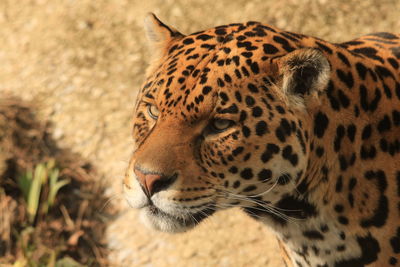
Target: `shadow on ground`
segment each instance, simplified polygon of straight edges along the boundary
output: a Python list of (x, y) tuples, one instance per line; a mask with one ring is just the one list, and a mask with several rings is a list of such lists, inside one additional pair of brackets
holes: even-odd
[[(77, 154), (65, 149), (61, 149), (51, 137), (51, 127), (48, 122), (40, 122), (36, 119), (34, 106), (14, 98), (2, 98), (0, 102), (0, 246), (0, 265), (18, 262), (25, 266), (40, 266), (51, 263), (62, 262), (68, 266), (72, 266), (77, 263), (93, 266), (106, 265), (107, 252), (102, 237), (105, 230), (105, 224), (109, 215), (104, 208), (106, 201), (103, 196), (104, 186), (99, 181), (91, 164), (84, 160)], [(31, 223), (28, 219), (28, 205), (23, 193), (19, 180), (22, 175), (39, 164), (54, 159), (56, 168), (60, 170), (59, 179), (69, 181), (67, 185), (61, 188), (57, 195), (55, 204), (47, 211), (43, 213), (47, 187), (42, 187), (37, 215)]]

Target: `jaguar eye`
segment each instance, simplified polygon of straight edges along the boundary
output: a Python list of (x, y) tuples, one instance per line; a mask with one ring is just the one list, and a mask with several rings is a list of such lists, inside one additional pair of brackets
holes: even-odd
[(220, 132), (225, 130), (231, 126), (233, 125), (233, 121), (225, 119), (215, 119), (211, 124), (212, 127), (215, 131)]
[(147, 111), (150, 117), (155, 120), (157, 119), (159, 115), (159, 111), (157, 107), (156, 106), (152, 104), (148, 104), (147, 107)]

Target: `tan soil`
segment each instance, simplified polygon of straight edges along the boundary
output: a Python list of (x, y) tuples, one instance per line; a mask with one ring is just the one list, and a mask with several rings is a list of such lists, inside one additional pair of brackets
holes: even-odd
[(112, 202), (121, 212), (119, 218), (111, 224), (106, 234), (112, 251), (109, 257), (115, 266), (281, 266), (280, 258), (273, 235), (265, 228), (235, 210), (221, 212), (191, 232), (179, 235), (170, 235), (149, 231), (137, 219), (136, 212), (128, 209), (120, 196), (121, 179), (131, 151), (131, 116), (135, 95), (143, 79), (143, 74), (148, 56), (142, 26), (143, 16), (149, 11), (153, 11), (166, 22), (187, 33), (224, 23), (257, 20), (290, 30), (321, 37), (334, 41), (340, 41), (375, 31), (400, 31), (400, 0), (333, 1), (325, 0), (258, 0), (254, 1), (158, 0), (78, 0), (0, 0), (0, 94), (11, 94), (40, 105), (40, 116), (53, 122), (55, 140), (91, 161), (100, 170), (101, 177), (110, 183), (110, 190), (106, 193), (113, 198)]

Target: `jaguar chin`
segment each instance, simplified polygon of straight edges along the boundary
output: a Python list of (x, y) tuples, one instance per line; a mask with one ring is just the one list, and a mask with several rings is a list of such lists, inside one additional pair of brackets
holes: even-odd
[[(214, 201), (211, 199), (191, 199), (191, 201), (197, 201), (191, 205), (187, 205), (177, 202), (179, 195), (175, 195), (180, 191), (172, 190), (167, 190), (155, 193), (150, 195), (148, 191), (140, 185), (135, 174), (132, 172), (128, 172), (127, 177), (133, 176), (135, 179), (129, 178), (132, 182), (131, 185), (124, 184), (124, 191), (126, 200), (131, 207), (139, 210), (142, 222), (147, 226), (153, 229), (165, 232), (177, 233), (186, 231), (194, 227), (206, 218), (214, 213), (216, 209)], [(189, 204), (188, 199), (186, 199)]]
[(165, 232), (174, 233), (184, 232), (193, 228), (194, 227), (206, 218), (214, 213), (214, 209), (210, 208), (206, 208), (200, 211), (193, 213), (185, 210), (174, 213), (168, 213), (155, 206), (154, 204), (151, 204), (141, 208), (140, 213), (141, 218), (144, 224), (156, 230)]

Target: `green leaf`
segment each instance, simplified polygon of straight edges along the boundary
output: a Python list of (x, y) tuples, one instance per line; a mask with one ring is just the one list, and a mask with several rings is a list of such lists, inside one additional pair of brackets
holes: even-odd
[(67, 179), (63, 179), (65, 180), (59, 180), (61, 181), (57, 182), (50, 187), (50, 189), (48, 199), (48, 203), (49, 207), (52, 207), (54, 205), (55, 199), (59, 190), (64, 186), (68, 184), (71, 181)]
[(27, 265), (27, 260), (25, 258), (21, 258), (21, 259), (16, 260), (12, 266), (15, 267), (26, 267)]
[(56, 263), (56, 252), (57, 251), (54, 250), (50, 251), (50, 253), (49, 258), (46, 265), (48, 267), (54, 267)]
[(50, 183), (50, 187), (53, 187), (56, 183), (58, 179), (59, 175), (59, 171), (58, 169), (54, 169), (52, 170), (51, 170), (49, 182)]
[(33, 175), (31, 170), (27, 170), (27, 171), (18, 177), (18, 183), (19, 187), (23, 194), (25, 201), (28, 201), (28, 197), (30, 189), (32, 182), (32, 177)]
[(51, 158), (46, 164), (46, 169), (49, 170), (55, 169), (56, 163), (54, 158)]
[(43, 178), (46, 174), (46, 172), (45, 168), (43, 164), (38, 164), (35, 169), (34, 175), (29, 192), (27, 204), (27, 211), (30, 224), (31, 223), (33, 223), (35, 218), (36, 217), (39, 204), (41, 190)]
[(59, 190), (70, 182), (70, 180), (66, 179), (58, 181), (57, 181), (59, 177), (59, 170), (57, 169), (51, 170), (49, 182), (50, 184), (48, 199), (48, 206), (51, 207), (54, 205), (55, 199)]
[(86, 267), (86, 265), (83, 265), (77, 262), (73, 259), (67, 256), (61, 259), (56, 262), (55, 267)]

